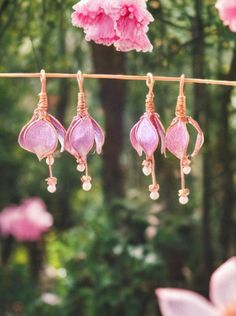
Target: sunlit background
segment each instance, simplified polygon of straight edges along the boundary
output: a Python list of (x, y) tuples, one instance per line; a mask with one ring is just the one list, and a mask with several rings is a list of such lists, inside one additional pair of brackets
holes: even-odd
[[(231, 87), (196, 85), (186, 85), (188, 113), (198, 121), (204, 130), (206, 138), (205, 145), (199, 156), (193, 160), (193, 173), (187, 179), (187, 185), (191, 189), (190, 202), (186, 207), (178, 204), (178, 192), (180, 184), (179, 171), (179, 162), (169, 154), (166, 159), (158, 153), (156, 158), (161, 197), (156, 203), (149, 199), (148, 186), (151, 180), (142, 174), (142, 160), (131, 147), (128, 132), (145, 110), (145, 96), (148, 90), (144, 82), (129, 82), (98, 80), (84, 80), (90, 114), (99, 122), (106, 132), (106, 143), (102, 155), (93, 154), (89, 156), (90, 173), (93, 179), (93, 189), (85, 193), (81, 188), (81, 176), (76, 169), (75, 159), (67, 153), (57, 153), (54, 168), (55, 175), (58, 179), (58, 188), (55, 194), (48, 193), (44, 179), (48, 177), (48, 170), (45, 161), (39, 162), (36, 156), (22, 150), (17, 143), (18, 135), (23, 125), (30, 119), (37, 104), (40, 87), (40, 79), (6, 79), (0, 79), (0, 207), (5, 213), (0, 215), (5, 224), (1, 237), (0, 282), (0, 316), (151, 316), (158, 315), (158, 306), (154, 292), (156, 288), (166, 286), (188, 288), (208, 295), (208, 280), (213, 269), (236, 252), (235, 174), (236, 168), (235, 146), (236, 140), (236, 91)], [(112, 73), (145, 74), (150, 71), (157, 75), (180, 76), (183, 72), (187, 77), (236, 80), (236, 36), (220, 21), (214, 0), (172, 0), (149, 1), (148, 6), (156, 21), (151, 24), (149, 35), (154, 47), (153, 53), (117, 53), (113, 47), (108, 48), (85, 42), (83, 31), (72, 26), (70, 17), (74, 1), (68, 0), (0, 0), (0, 72), (39, 72), (42, 67), (48, 72), (76, 73), (80, 69), (86, 73)], [(48, 79), (47, 84), (50, 112), (67, 127), (76, 112), (78, 87), (76, 79)], [(155, 82), (156, 108), (167, 128), (173, 118), (178, 90), (178, 83)]]

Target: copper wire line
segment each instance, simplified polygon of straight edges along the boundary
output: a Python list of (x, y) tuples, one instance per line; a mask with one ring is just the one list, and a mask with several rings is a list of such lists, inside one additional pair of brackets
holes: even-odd
[[(83, 74), (83, 79), (100, 79), (123, 80), (128, 80), (147, 81), (147, 75), (125, 75), (119, 74), (115, 75), (111, 74)], [(236, 81), (215, 80), (209, 79), (187, 78), (185, 76), (185, 84), (188, 83), (188, 84), (192, 83), (199, 84), (219, 85), (228, 86), (236, 86)], [(0, 73), (0, 78), (40, 78), (41, 74), (39, 73)], [(74, 79), (78, 78), (78, 74), (58, 73), (46, 73), (45, 76), (47, 78), (57, 78)], [(154, 81), (173, 82), (180, 82), (182, 78), (178, 77), (155, 76), (153, 76)]]

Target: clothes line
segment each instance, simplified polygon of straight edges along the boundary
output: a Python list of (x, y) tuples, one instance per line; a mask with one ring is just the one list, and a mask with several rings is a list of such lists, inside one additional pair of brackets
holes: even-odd
[[(148, 76), (142, 75), (137, 75), (107, 74), (83, 74), (84, 79), (100, 79), (123, 80), (129, 80), (146, 81)], [(216, 80), (207, 79), (189, 78), (185, 77), (185, 83), (200, 84), (218, 85), (229, 86), (236, 86), (236, 81)], [(0, 73), (0, 78), (40, 78), (41, 74), (39, 73)], [(46, 78), (63, 78), (68, 79), (72, 78), (76, 79), (78, 76), (78, 74), (55, 73), (54, 73), (46, 73)], [(180, 82), (181, 78), (179, 77), (154, 76), (153, 77), (154, 81), (173, 82)]]

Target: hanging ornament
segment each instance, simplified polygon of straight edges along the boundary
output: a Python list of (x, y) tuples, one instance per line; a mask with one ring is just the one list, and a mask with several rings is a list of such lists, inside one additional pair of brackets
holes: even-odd
[(155, 162), (154, 153), (156, 150), (160, 141), (161, 141), (161, 153), (165, 155), (165, 131), (163, 125), (160, 120), (159, 115), (155, 112), (154, 99), (153, 86), (154, 88), (154, 79), (152, 74), (148, 72), (147, 77), (147, 81), (146, 83), (149, 89), (149, 91), (146, 97), (146, 111), (144, 114), (131, 130), (130, 135), (130, 140), (133, 147), (137, 152), (140, 157), (144, 151), (146, 158), (142, 163), (143, 167), (143, 173), (147, 176), (152, 175), (152, 183), (149, 187), (150, 195), (151, 200), (157, 200), (159, 197), (159, 189), (160, 187), (157, 181), (155, 171)]
[(86, 35), (85, 39), (88, 41), (93, 41), (98, 44), (109, 46), (113, 44), (117, 50), (125, 52), (133, 50), (147, 52), (151, 52), (153, 48), (147, 36), (149, 22), (154, 22), (154, 19), (147, 9), (147, 5), (145, 0), (118, 0), (114, 1), (106, 0), (82, 0), (73, 6), (74, 11), (72, 15), (72, 25), (83, 28)]
[(77, 164), (77, 169), (80, 173), (85, 171), (85, 175), (81, 179), (83, 184), (82, 186), (85, 191), (90, 191), (92, 187), (91, 182), (91, 178), (88, 173), (87, 157), (88, 153), (92, 150), (96, 143), (96, 150), (98, 154), (101, 154), (102, 148), (104, 144), (105, 138), (103, 131), (99, 125), (89, 114), (87, 109), (85, 92), (84, 91), (84, 81), (82, 73), (79, 70), (77, 77), (79, 88), (78, 98), (77, 115), (73, 119), (66, 133), (65, 142), (65, 149), (72, 155), (76, 158)]
[(52, 166), (54, 163), (54, 157), (53, 157), (58, 145), (58, 140), (61, 144), (61, 153), (64, 149), (64, 145), (65, 129), (58, 120), (48, 113), (48, 102), (46, 90), (46, 75), (44, 70), (41, 70), (41, 90), (39, 102), (29, 123), (24, 126), (21, 131), (18, 138), (19, 145), (24, 149), (32, 153), (36, 154), (40, 161), (45, 158), (47, 164), (49, 168), (49, 176), (46, 180), (48, 187), (48, 191), (53, 194), (56, 190), (57, 180), (58, 179), (53, 176), (52, 171)]
[[(201, 148), (204, 142), (204, 135), (199, 125), (195, 120), (188, 116), (186, 116), (186, 98), (184, 94), (184, 89), (185, 77), (186, 76), (182, 75), (180, 81), (180, 89), (179, 96), (177, 100), (176, 111), (176, 115), (166, 133), (166, 146), (169, 151), (180, 160), (181, 189), (179, 192), (179, 202), (184, 205), (188, 203), (189, 199), (190, 190), (185, 187), (185, 177), (183, 176), (190, 174), (191, 170), (191, 158), (197, 155)], [(188, 123), (192, 125), (196, 130), (198, 132), (194, 150), (192, 154), (188, 156), (187, 152), (190, 140), (189, 131), (188, 133), (187, 125)]]

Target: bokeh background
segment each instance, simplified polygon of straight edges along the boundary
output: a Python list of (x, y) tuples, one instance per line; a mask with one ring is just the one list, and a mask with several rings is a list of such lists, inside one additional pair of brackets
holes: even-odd
[[(209, 276), (217, 266), (236, 252), (235, 174), (236, 170), (235, 144), (236, 140), (236, 91), (231, 87), (196, 85), (186, 85), (188, 112), (201, 124), (206, 137), (205, 146), (198, 157), (194, 159), (192, 176), (186, 178), (192, 193), (190, 203), (183, 207), (178, 204), (179, 175), (178, 161), (169, 154), (167, 160), (157, 154), (157, 170), (161, 185), (161, 199), (155, 202), (149, 200), (147, 187), (150, 180), (143, 176), (141, 170), (141, 160), (130, 146), (129, 131), (143, 112), (147, 88), (144, 82), (129, 82), (98, 80), (85, 80), (90, 112), (106, 130), (106, 142), (102, 157), (92, 154), (88, 160), (93, 180), (93, 189), (90, 193), (82, 192), (80, 178), (73, 157), (66, 153), (58, 153), (54, 171), (59, 181), (57, 193), (52, 195), (47, 192), (44, 181), (48, 172), (45, 162), (39, 163), (35, 156), (22, 150), (17, 143), (18, 134), (22, 126), (29, 120), (38, 101), (40, 79), (0, 79), (0, 209), (31, 197), (42, 197), (54, 219), (54, 227), (37, 242), (20, 242), (11, 237), (0, 239), (0, 316), (7, 316), (151, 316), (158, 315), (158, 306), (154, 292), (155, 288), (164, 286), (190, 288), (207, 296)], [(148, 0), (149, 8), (155, 18), (149, 34), (154, 47), (153, 53), (117, 53), (114, 49), (86, 43), (82, 31), (72, 26), (70, 17), (74, 0), (0, 0), (0, 72), (39, 72), (42, 67), (48, 72), (76, 72), (80, 69), (87, 73), (112, 73), (145, 74), (150, 71), (158, 75), (178, 76), (184, 73), (189, 77), (236, 80), (236, 35), (223, 26), (214, 5), (215, 0)], [(76, 109), (78, 87), (76, 80), (49, 79), (47, 83), (50, 111), (67, 127)], [(173, 118), (178, 88), (178, 83), (156, 82), (155, 89), (157, 109), (166, 127)]]

